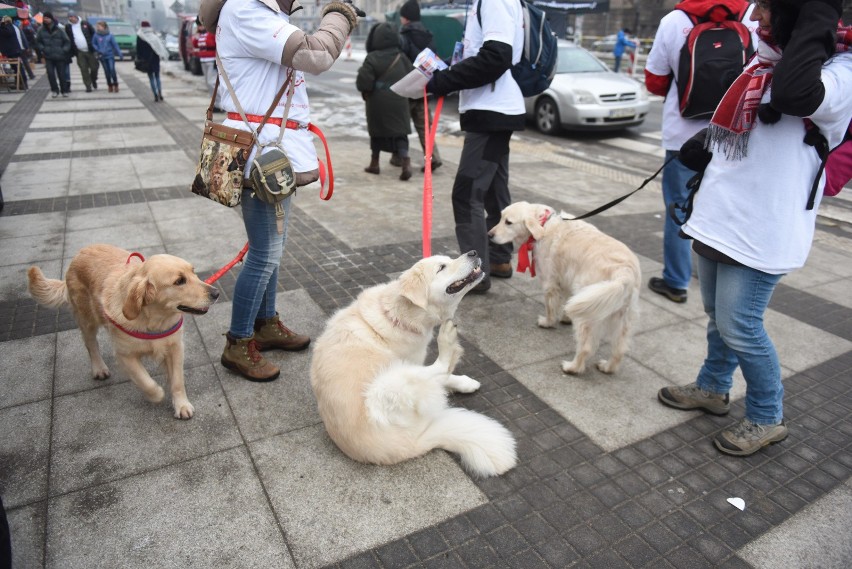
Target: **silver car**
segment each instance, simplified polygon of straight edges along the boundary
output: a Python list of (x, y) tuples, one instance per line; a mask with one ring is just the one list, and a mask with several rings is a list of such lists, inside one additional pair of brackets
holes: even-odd
[(556, 74), (550, 87), (539, 95), (525, 99), (526, 112), (528, 117), (533, 119), (538, 130), (547, 134), (555, 134), (563, 128), (574, 130), (613, 130), (641, 125), (649, 109), (648, 94), (643, 84), (625, 75), (615, 73), (588, 51), (569, 42), (559, 41)]

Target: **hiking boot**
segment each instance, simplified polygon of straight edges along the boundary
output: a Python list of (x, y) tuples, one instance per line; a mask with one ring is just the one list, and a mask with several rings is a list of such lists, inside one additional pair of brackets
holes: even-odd
[(273, 317), (266, 319), (256, 319), (254, 326), (255, 331), (254, 338), (258, 350), (263, 351), (271, 349), (281, 349), (287, 351), (299, 351), (303, 350), (309, 346), (311, 340), (309, 336), (295, 333), (289, 329), (281, 322), (277, 312)]
[(683, 386), (666, 387), (659, 390), (658, 399), (664, 404), (671, 407), (684, 410), (700, 409), (715, 415), (725, 415), (730, 411), (729, 394), (718, 394), (707, 391), (698, 387), (696, 382)]
[(714, 439), (714, 443), (718, 450), (726, 454), (738, 456), (749, 456), (764, 447), (784, 440), (788, 435), (788, 429), (783, 421), (776, 425), (759, 425), (744, 417), (740, 422), (718, 434)]
[(275, 380), (280, 374), (280, 369), (262, 356), (253, 337), (245, 338), (235, 338), (228, 332), (226, 338), (226, 346), (220, 360), (221, 364), (226, 368), (238, 373), (248, 380), (256, 382), (265, 382)]
[(511, 278), (513, 271), (511, 263), (491, 263), (489, 268), (489, 272), (490, 276), (504, 279)]
[(679, 303), (685, 303), (687, 300), (687, 289), (678, 289), (671, 287), (661, 278), (654, 277), (649, 280), (648, 286), (650, 290), (665, 297), (674, 302)]

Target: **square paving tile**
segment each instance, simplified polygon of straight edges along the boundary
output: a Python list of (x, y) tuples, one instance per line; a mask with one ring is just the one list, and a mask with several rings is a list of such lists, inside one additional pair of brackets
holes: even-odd
[(0, 410), (0, 488), (6, 509), (46, 499), (47, 495), (50, 429), (51, 425), (51, 402), (46, 400), (3, 409)]
[(449, 455), (443, 451), (435, 451), (415, 460), (392, 466), (364, 465), (353, 461), (342, 454), (327, 436), (322, 424), (251, 443), (250, 449), (277, 515), (285, 529), (298, 567), (319, 567), (432, 525), (484, 503), (486, 499)]
[(239, 445), (241, 441), (228, 405), (212, 367), (206, 366), (187, 370), (186, 381), (188, 396), (195, 409), (195, 416), (187, 421), (175, 419), (168, 392), (165, 399), (158, 404), (149, 403), (135, 386), (128, 382), (55, 398), (51, 472), (51, 492), (58, 494), (117, 479), (155, 468), (187, 460)]
[(56, 343), (55, 335), (47, 334), (6, 342), (3, 346), (3, 364), (0, 370), (0, 408), (41, 400), (51, 397), (52, 390)]
[(169, 566), (208, 568), (229, 567), (267, 569), (272, 567), (286, 569), (294, 567), (283, 539), (245, 449), (236, 448), (62, 496), (50, 501), (46, 568), (61, 569), (72, 567), (120, 567), (124, 569), (146, 569)]

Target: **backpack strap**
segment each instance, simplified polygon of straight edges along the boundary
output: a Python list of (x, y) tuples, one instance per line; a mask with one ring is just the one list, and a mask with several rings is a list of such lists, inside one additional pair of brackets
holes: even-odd
[[(802, 120), (805, 124), (806, 132), (802, 142), (813, 147), (817, 153), (820, 159), (820, 165), (813, 182), (806, 209), (811, 211), (814, 206), (815, 198), (817, 194), (819, 183), (825, 169), (828, 158), (831, 151), (827, 140), (820, 130), (819, 127), (810, 120), (806, 118)], [(836, 148), (840, 148), (845, 143), (852, 140), (852, 123), (850, 123), (841, 142)]]

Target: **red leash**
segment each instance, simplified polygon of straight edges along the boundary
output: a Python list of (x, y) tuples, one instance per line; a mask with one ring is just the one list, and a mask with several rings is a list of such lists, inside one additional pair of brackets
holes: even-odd
[(235, 258), (210, 277), (204, 281), (207, 284), (212, 284), (218, 280), (235, 265), (242, 260), (247, 252), (249, 247), (249, 243), (247, 242), (242, 249)]
[(424, 258), (431, 256), (431, 233), (433, 213), (432, 170), (431, 166), (434, 141), (437, 131), (437, 126), (443, 103), (444, 97), (438, 97), (434, 119), (430, 129), (429, 118), (429, 106), (428, 95), (424, 86), (424, 105), (425, 109), (424, 116), (426, 139), (423, 201), (422, 226), (422, 253)]

